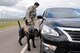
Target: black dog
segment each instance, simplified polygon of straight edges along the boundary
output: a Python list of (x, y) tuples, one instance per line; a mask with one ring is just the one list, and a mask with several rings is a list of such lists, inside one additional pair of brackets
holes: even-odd
[[(35, 36), (39, 37), (38, 36), (38, 30), (32, 27), (30, 27), (28, 31), (30, 31), (28, 33), (26, 32), (25, 34), (24, 29), (25, 28), (21, 28), (20, 22), (18, 20), (19, 28), (20, 28), (19, 31), (19, 41), (18, 41), (21, 46), (24, 44), (21, 43), (22, 37), (23, 39), (26, 35), (27, 39), (28, 46), (27, 50), (30, 51), (31, 50), (30, 47), (30, 41), (29, 43), (30, 39), (32, 39), (32, 43), (34, 48), (36, 48), (34, 40), (35, 40)], [(27, 24), (27, 21), (24, 22)]]

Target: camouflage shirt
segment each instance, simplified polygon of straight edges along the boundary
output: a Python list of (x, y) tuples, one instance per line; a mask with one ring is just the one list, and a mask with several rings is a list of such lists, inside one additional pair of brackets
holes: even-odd
[(31, 6), (29, 7), (28, 8), (26, 12), (26, 18), (28, 21), (29, 22), (32, 20), (30, 19), (35, 19), (36, 17), (36, 9), (35, 9)]

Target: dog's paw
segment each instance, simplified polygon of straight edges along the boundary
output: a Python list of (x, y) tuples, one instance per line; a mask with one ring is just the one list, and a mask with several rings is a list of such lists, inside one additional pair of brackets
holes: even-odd
[(20, 46), (23, 46), (23, 44), (20, 44)]
[(19, 40), (18, 43), (21, 45), (19, 46), (23, 46), (23, 45)]
[(31, 49), (29, 48), (26, 50), (31, 51)]
[(36, 48), (36, 46), (33, 46), (33, 48)]

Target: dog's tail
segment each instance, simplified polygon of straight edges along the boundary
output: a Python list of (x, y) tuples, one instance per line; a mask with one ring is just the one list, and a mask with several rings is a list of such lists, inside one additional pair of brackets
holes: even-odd
[(21, 25), (19, 21), (18, 22), (19, 27), (21, 30)]

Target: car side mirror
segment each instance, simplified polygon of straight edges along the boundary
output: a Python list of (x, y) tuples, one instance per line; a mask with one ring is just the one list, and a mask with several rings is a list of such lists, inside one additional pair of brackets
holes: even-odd
[(43, 19), (43, 16), (40, 15), (36, 17), (39, 19)]
[(36, 17), (38, 18), (36, 19), (40, 19), (47, 20), (43, 18), (44, 17), (40, 15)]

